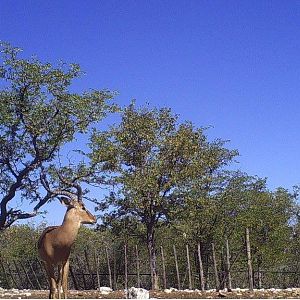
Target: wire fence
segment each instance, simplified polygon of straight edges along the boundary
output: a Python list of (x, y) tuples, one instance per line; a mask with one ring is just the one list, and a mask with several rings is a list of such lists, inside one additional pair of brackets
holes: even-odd
[[(238, 260), (236, 255), (225, 254), (222, 259), (214, 253), (216, 247), (211, 247), (210, 251), (199, 252), (200, 247), (183, 245), (177, 249), (174, 244), (173, 247), (160, 247), (157, 252), (156, 259), (159, 285), (161, 289), (173, 287), (180, 289), (200, 289), (245, 288), (277, 288), (300, 287), (299, 273), (295, 271), (277, 270), (253, 270), (251, 264), (251, 257), (243, 248)], [(138, 246), (119, 245), (117, 248), (87, 249), (71, 256), (70, 260), (69, 285), (70, 289), (81, 290), (91, 290), (98, 289), (102, 286), (108, 286), (114, 290), (118, 290), (133, 286), (151, 289), (151, 283), (150, 264), (146, 247)], [(30, 260), (14, 260), (6, 261), (0, 258), (0, 286), (6, 288), (29, 289), (48, 289), (47, 276), (41, 261), (37, 258)]]

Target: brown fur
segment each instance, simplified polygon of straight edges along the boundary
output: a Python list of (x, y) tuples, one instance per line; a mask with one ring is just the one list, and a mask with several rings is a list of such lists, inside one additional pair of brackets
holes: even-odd
[[(62, 285), (64, 299), (67, 295), (67, 282), (69, 266), (69, 257), (72, 245), (74, 244), (76, 238), (81, 224), (91, 224), (96, 222), (96, 218), (90, 212), (86, 210), (83, 204), (75, 201), (65, 201), (68, 208), (63, 221), (62, 225), (47, 227), (43, 232), (38, 242), (38, 249), (39, 255), (43, 262), (49, 279), (50, 291), (49, 298), (56, 298), (56, 288), (58, 291), (58, 297), (61, 298), (61, 287)], [(54, 269), (57, 265), (58, 269), (58, 279), (55, 278), (54, 273)]]

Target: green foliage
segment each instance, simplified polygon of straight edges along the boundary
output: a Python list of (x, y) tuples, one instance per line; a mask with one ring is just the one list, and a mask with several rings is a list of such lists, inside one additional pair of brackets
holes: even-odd
[(0, 196), (1, 205), (0, 230), (8, 227), (18, 219), (30, 217), (34, 215), (23, 213), (19, 210), (7, 208), (9, 203), (17, 193), (25, 201), (31, 200), (33, 201), (40, 200), (40, 204), (44, 204), (38, 189), (40, 184), (39, 177), (39, 168), (55, 160), (60, 149), (68, 142), (72, 141), (77, 133), (86, 133), (92, 123), (99, 121), (109, 112), (116, 110), (115, 106), (107, 102), (113, 98), (114, 94), (106, 90), (99, 91), (93, 90), (79, 94), (70, 91), (71, 83), (82, 74), (80, 67), (76, 64), (67, 65), (62, 63), (57, 66), (39, 61), (37, 58), (25, 59), (19, 58), (21, 49), (15, 48), (8, 44), (2, 44), (0, 74), (3, 88), (0, 92)]
[[(1, 258), (5, 261), (20, 260), (24, 260), (24, 261), (38, 258), (37, 249), (37, 242), (42, 232), (46, 227), (45, 222), (37, 227), (31, 224), (21, 225), (16, 225), (12, 226), (3, 232), (0, 236), (0, 242), (1, 246), (0, 253)], [(108, 231), (104, 232), (100, 232), (85, 226), (81, 226), (75, 243), (72, 249), (72, 256), (80, 255), (86, 249), (99, 249), (105, 246), (110, 246), (110, 241), (112, 240), (112, 236)]]
[(140, 235), (146, 242), (149, 251), (153, 288), (157, 288), (156, 274), (155, 231), (161, 226), (178, 221), (178, 213), (186, 211), (187, 201), (195, 188), (203, 189), (221, 169), (232, 161), (238, 152), (225, 149), (223, 141), (219, 140), (209, 142), (202, 128), (195, 128), (190, 122), (178, 123), (178, 116), (172, 114), (171, 110), (166, 108), (158, 109), (150, 109), (149, 107), (137, 108), (132, 104), (123, 111), (121, 123), (106, 132), (94, 132), (91, 141), (91, 151), (90, 158), (96, 164), (108, 160), (115, 186), (115, 190), (105, 200), (105, 204), (100, 208), (111, 206), (111, 210), (105, 216), (104, 221), (106, 225), (120, 227), (123, 222), (127, 223), (127, 231)]
[[(219, 139), (209, 142), (202, 128), (196, 128), (189, 122), (178, 124), (178, 118), (167, 109), (154, 109), (144, 108), (138, 109), (131, 105), (124, 111), (120, 125), (115, 126), (106, 132), (94, 132), (91, 141), (91, 160), (103, 163), (106, 159), (112, 164), (108, 166), (114, 180), (114, 190), (100, 208), (112, 207), (104, 218), (104, 226), (108, 226), (114, 234), (126, 240), (137, 239), (147, 245), (150, 251), (154, 248), (158, 251), (155, 241), (159, 233), (170, 230), (167, 235), (172, 237), (172, 241), (182, 253), (185, 242), (196, 249), (198, 242), (202, 245), (204, 260), (208, 268), (211, 263), (211, 242), (215, 243), (218, 250), (218, 260), (223, 262), (225, 238), (229, 239), (230, 246), (234, 257), (243, 257), (245, 250), (245, 229), (250, 228), (254, 268), (267, 268), (273, 263), (278, 267), (285, 264), (290, 255), (288, 244), (291, 237), (291, 221), (294, 215), (295, 199), (288, 191), (280, 188), (273, 193), (266, 188), (266, 180), (240, 172), (229, 171), (225, 168), (233, 161), (238, 152), (225, 148), (225, 142)], [(244, 259), (238, 259), (235, 264), (243, 269), (245, 265)], [(167, 246), (169, 255), (172, 255), (172, 246)], [(156, 257), (152, 252), (152, 261)]]
[(108, 246), (111, 238), (111, 236), (109, 232), (103, 232), (101, 233), (99, 232), (84, 226), (81, 226), (75, 243), (73, 247), (72, 252), (75, 256), (82, 252), (86, 249), (99, 249), (103, 247)]
[(272, 264), (280, 265), (288, 258), (289, 248), (289, 241), (291, 237), (291, 221), (295, 212), (295, 198), (286, 190), (280, 188), (273, 192), (268, 191), (266, 187), (266, 180), (255, 177), (252, 177), (240, 172), (227, 172), (216, 178), (213, 185), (207, 189), (207, 193), (199, 192), (195, 190), (192, 198), (188, 200), (188, 205), (181, 215), (181, 220), (176, 226), (179, 231), (185, 234), (190, 243), (195, 245), (201, 242), (203, 249), (210, 249), (213, 241), (221, 251), (220, 252), (221, 257), (225, 242), (225, 238), (229, 239), (231, 249), (235, 254), (245, 252), (245, 229), (249, 227), (251, 235), (251, 245), (254, 262), (254, 267), (266, 268)]
[(21, 225), (17, 226), (13, 226), (3, 232), (0, 236), (1, 251), (0, 252), (2, 261), (20, 260), (24, 260), (24, 261), (36, 258), (37, 254), (36, 244), (38, 239), (39, 234), (42, 228), (35, 228), (29, 225)]
[[(172, 114), (169, 109), (153, 109), (145, 108), (137, 109), (131, 104), (124, 112), (120, 126), (113, 127), (109, 132), (104, 133), (94, 132), (91, 142), (92, 153), (90, 158), (95, 161), (103, 161), (105, 155), (114, 158), (112, 169), (115, 173), (115, 183), (118, 188), (118, 193), (111, 194), (107, 201), (118, 209), (110, 214), (114, 218), (116, 214), (134, 216), (144, 224), (156, 223), (160, 220), (170, 221), (176, 211), (185, 204), (185, 198), (190, 192), (191, 185), (212, 176), (214, 172), (230, 162), (237, 153), (223, 148), (223, 141), (209, 142), (204, 134), (203, 129), (197, 129), (189, 122), (178, 124), (178, 117)], [(106, 144), (102, 146), (105, 138)]]

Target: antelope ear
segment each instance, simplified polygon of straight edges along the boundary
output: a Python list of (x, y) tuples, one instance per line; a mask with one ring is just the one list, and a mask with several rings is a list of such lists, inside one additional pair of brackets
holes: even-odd
[(66, 206), (70, 206), (71, 202), (72, 201), (68, 198), (64, 197), (59, 197), (59, 199), (61, 203), (62, 204)]

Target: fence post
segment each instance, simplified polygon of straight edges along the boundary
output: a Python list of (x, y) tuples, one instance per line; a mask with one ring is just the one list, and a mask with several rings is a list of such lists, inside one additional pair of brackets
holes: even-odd
[(189, 287), (190, 291), (192, 288), (192, 283), (191, 268), (190, 261), (189, 252), (189, 248), (187, 244), (186, 243), (186, 247), (187, 263), (188, 271)]
[(135, 248), (136, 256), (136, 261), (137, 277), (137, 287), (140, 288), (140, 275), (139, 260), (139, 256), (138, 247), (136, 244)]
[(261, 271), (262, 258), (260, 254), (257, 259), (257, 265), (258, 263), (257, 267), (258, 285), (258, 289), (261, 289), (262, 287), (262, 269)]
[(81, 263), (80, 264), (80, 260), (79, 256), (76, 256), (77, 264), (78, 268), (79, 267), (81, 275), (82, 275), (84, 290), (87, 290), (87, 285), (85, 277), (84, 270)]
[(216, 255), (215, 251), (215, 247), (214, 243), (211, 244), (212, 248), (212, 255), (214, 270), (215, 280), (216, 290), (218, 293), (220, 284), (219, 279), (217, 265)]
[(34, 288), (34, 286), (26, 270), (26, 268), (23, 264), (21, 260), (20, 263), (20, 264), (23, 271), (26, 277), (28, 283), (27, 285), (27, 289), (30, 285), (33, 290)]
[(79, 288), (78, 284), (76, 280), (76, 277), (73, 271), (72, 265), (71, 264), (69, 268), (71, 277), (72, 278), (75, 290), (79, 290)]
[(100, 291), (101, 284), (100, 283), (99, 267), (99, 258), (96, 252), (96, 250), (94, 247), (94, 260), (96, 268), (96, 272), (97, 280), (98, 291)]
[(87, 269), (88, 271), (91, 275), (91, 270), (89, 260), (87, 249), (85, 247), (84, 252), (84, 253)]
[(26, 288), (26, 285), (24, 285), (22, 276), (21, 275), (20, 271), (17, 264), (15, 260), (13, 260), (13, 261), (15, 268), (16, 271), (18, 275), (20, 283), (20, 289), (25, 288)]
[(175, 245), (173, 245), (174, 256), (175, 262), (176, 272), (177, 276), (178, 288), (179, 291), (181, 289), (180, 278), (178, 265), (177, 256), (176, 249)]
[(230, 261), (230, 257), (229, 242), (227, 237), (226, 240), (226, 269), (227, 285), (227, 289), (230, 293), (232, 290), (232, 283), (230, 269), (231, 268)]
[[(40, 270), (43, 275), (44, 281), (43, 279), (44, 283), (43, 286), (46, 286), (48, 287), (48, 277), (45, 270), (44, 263), (43, 265), (39, 259), (34, 260), (37, 262), (40, 268)], [(46, 282), (46, 285), (45, 284)]]
[(199, 276), (201, 291), (204, 291), (205, 290), (204, 275), (202, 259), (201, 254), (201, 247), (199, 242), (198, 244), (198, 252), (199, 268)]
[(39, 289), (41, 290), (42, 288), (36, 273), (33, 267), (32, 266), (32, 262), (28, 261), (29, 266), (31, 271), (34, 276), (34, 277)]
[(116, 258), (116, 251), (114, 247), (113, 252), (113, 286), (114, 290), (117, 290), (117, 273)]
[(21, 289), (21, 288), (17, 283), (15, 279), (15, 276), (14, 276), (10, 267), (10, 265), (8, 261), (6, 264), (11, 278), (13, 282), (15, 288), (17, 288)]
[(124, 265), (125, 277), (125, 290), (129, 289), (128, 288), (128, 267), (127, 252), (127, 246), (125, 243), (124, 248), (124, 259), (125, 267)]
[(93, 287), (94, 290), (95, 286), (95, 282), (91, 268), (89, 259), (89, 255), (87, 250), (85, 247), (84, 251), (84, 255), (85, 257), (87, 270), (90, 275), (91, 280)]
[(0, 262), (3, 272), (7, 286), (8, 290), (9, 289), (11, 288), (7, 273), (6, 272), (5, 268), (3, 264), (3, 262), (0, 256)]
[(262, 273), (259, 267), (258, 272), (258, 288), (261, 289), (262, 287)]
[(249, 288), (250, 291), (253, 291), (254, 286), (253, 285), (253, 271), (252, 267), (251, 252), (250, 239), (249, 228), (246, 228), (246, 248), (247, 254), (248, 270)]
[(163, 281), (164, 289), (168, 288), (167, 287), (166, 272), (165, 264), (164, 251), (162, 246), (160, 247), (161, 249), (162, 265), (163, 273)]
[(108, 249), (109, 248), (105, 247), (107, 262), (108, 269), (109, 279), (110, 288), (112, 289), (112, 277), (110, 264), (109, 255)]
[(261, 289), (262, 287), (262, 275), (260, 269), (258, 272), (258, 288)]

